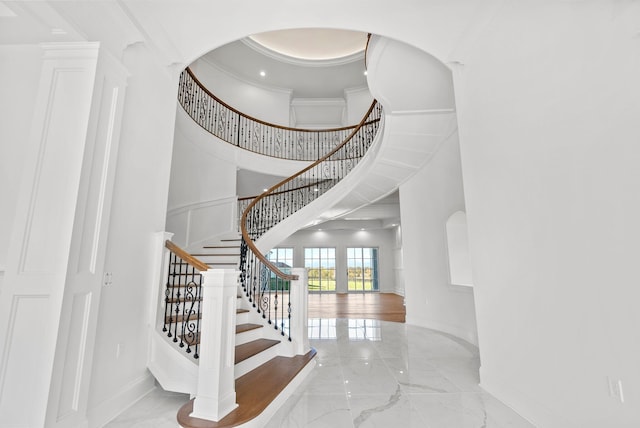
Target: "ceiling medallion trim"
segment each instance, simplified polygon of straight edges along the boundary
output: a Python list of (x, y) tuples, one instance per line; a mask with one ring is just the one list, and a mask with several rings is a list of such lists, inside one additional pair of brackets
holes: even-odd
[(290, 56), (274, 51), (255, 41), (250, 36), (241, 39), (241, 42), (252, 49), (266, 56), (278, 61), (294, 65), (308, 67), (325, 67), (342, 65), (364, 60), (364, 48), (363, 50), (353, 54), (338, 58), (326, 59), (303, 59)]

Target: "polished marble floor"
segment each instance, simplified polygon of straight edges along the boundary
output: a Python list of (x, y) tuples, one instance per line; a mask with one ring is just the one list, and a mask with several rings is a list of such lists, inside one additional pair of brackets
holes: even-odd
[[(446, 334), (401, 323), (372, 320), (344, 319), (311, 319), (310, 324), (311, 345), (318, 350), (318, 366), (267, 424), (265, 428), (367, 428), (371, 427), (434, 428), (532, 428), (533, 426), (510, 409), (478, 387), (478, 374), (479, 362), (477, 348)], [(165, 392), (158, 388), (106, 426), (106, 428), (176, 428), (176, 411), (188, 399), (184, 395)]]

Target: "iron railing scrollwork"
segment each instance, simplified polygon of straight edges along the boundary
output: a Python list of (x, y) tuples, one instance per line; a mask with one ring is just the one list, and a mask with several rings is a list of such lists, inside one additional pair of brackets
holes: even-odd
[(289, 278), (285, 279), (279, 276), (258, 258), (254, 252), (250, 251), (247, 243), (243, 240), (241, 244), (240, 261), (241, 270), (240, 281), (245, 294), (253, 308), (271, 325), (291, 342), (290, 322), (292, 309), (290, 299), (290, 285), (293, 278), (290, 274), (290, 268), (286, 267), (281, 268), (281, 272), (289, 274)]
[[(240, 282), (246, 295), (255, 308), (284, 335), (288, 334), (287, 330), (292, 310), (289, 299), (289, 289), (290, 281), (299, 279), (282, 266), (277, 266), (259, 252), (254, 242), (268, 230), (331, 189), (354, 169), (365, 155), (373, 142), (379, 128), (382, 112), (381, 105), (374, 100), (367, 113), (360, 123), (341, 144), (309, 166), (285, 180), (275, 185), (260, 195), (249, 199), (240, 221), (240, 227), (242, 234)], [(244, 205), (246, 201), (238, 202)]]
[(356, 126), (317, 130), (303, 129), (274, 125), (246, 115), (223, 102), (204, 87), (188, 67), (180, 75), (178, 91), (178, 100), (185, 111), (195, 122), (208, 132), (229, 143), (244, 149), (267, 156), (300, 161), (314, 161), (333, 150), (347, 138)]
[(169, 262), (164, 301), (165, 309), (162, 331), (175, 343), (187, 353), (192, 354), (195, 359), (199, 359), (200, 327), (202, 292), (202, 276), (200, 272), (208, 269), (207, 265), (189, 255), (170, 241), (166, 241), (165, 245), (169, 252)]

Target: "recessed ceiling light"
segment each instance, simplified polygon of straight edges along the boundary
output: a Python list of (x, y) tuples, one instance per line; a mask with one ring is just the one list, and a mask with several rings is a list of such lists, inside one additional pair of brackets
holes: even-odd
[(266, 76), (266, 72), (263, 70), (262, 69), (259, 73), (259, 74), (261, 77), (265, 77)]
[(318, 188), (314, 188), (314, 192), (318, 192), (320, 190)]
[(269, 189), (265, 188), (264, 187), (263, 192), (265, 192)]
[(368, 75), (368, 71), (366, 69), (363, 74), (366, 76)]

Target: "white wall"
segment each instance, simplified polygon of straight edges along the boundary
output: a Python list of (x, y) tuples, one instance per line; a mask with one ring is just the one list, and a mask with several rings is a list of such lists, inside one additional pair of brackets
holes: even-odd
[(448, 218), (453, 213), (464, 208), (464, 198), (458, 141), (455, 135), (442, 145), (433, 159), (414, 176), (400, 187), (400, 207), (401, 213), (407, 323), (419, 325), (447, 332), (477, 345), (477, 332), (475, 320), (473, 289), (451, 285), (449, 279), (445, 225)]
[(394, 229), (372, 229), (368, 230), (299, 230), (280, 243), (277, 247), (294, 247), (294, 267), (304, 267), (304, 247), (336, 247), (336, 270), (337, 292), (347, 292), (347, 282), (346, 247), (375, 247), (379, 249), (378, 255), (379, 261), (379, 282), (380, 292), (395, 293), (394, 260)]
[(189, 66), (203, 85), (224, 102), (230, 106), (252, 117), (271, 123), (283, 126), (289, 126), (290, 112), (291, 90), (280, 90), (257, 86), (226, 73), (207, 61), (200, 59)]
[[(0, 271), (6, 266), (8, 246), (10, 240), (18, 193), (20, 189), (19, 180), (21, 174), (26, 143), (33, 114), (33, 105), (38, 88), (34, 82), (38, 82), (42, 60), (42, 50), (36, 46), (22, 45), (24, 46), (0, 46), (0, 100), (4, 100), (0, 104), (0, 261)], [(2, 281), (2, 272), (0, 272), (0, 281)]]
[(357, 88), (347, 89), (344, 91), (346, 103), (346, 124), (351, 125), (358, 124), (362, 119), (368, 110), (373, 100), (373, 98), (367, 87), (363, 88)]
[[(187, 247), (197, 242), (233, 231), (236, 226), (236, 167), (235, 163), (215, 155), (215, 151), (206, 145), (225, 144), (215, 141), (212, 135), (208, 141), (194, 140), (177, 124), (175, 132), (169, 191), (166, 230), (175, 234), (172, 240), (181, 247)], [(186, 126), (198, 126), (193, 123)]]
[[(455, 74), (464, 180), (478, 319), (482, 386), (542, 428), (628, 428), (640, 426), (640, 323), (638, 273), (640, 219), (640, 125), (640, 53), (637, 35), (640, 6), (614, 2), (556, 3), (541, 6), (508, 4), (475, 39)], [(625, 397), (624, 404), (609, 395), (607, 377), (622, 381)]]

